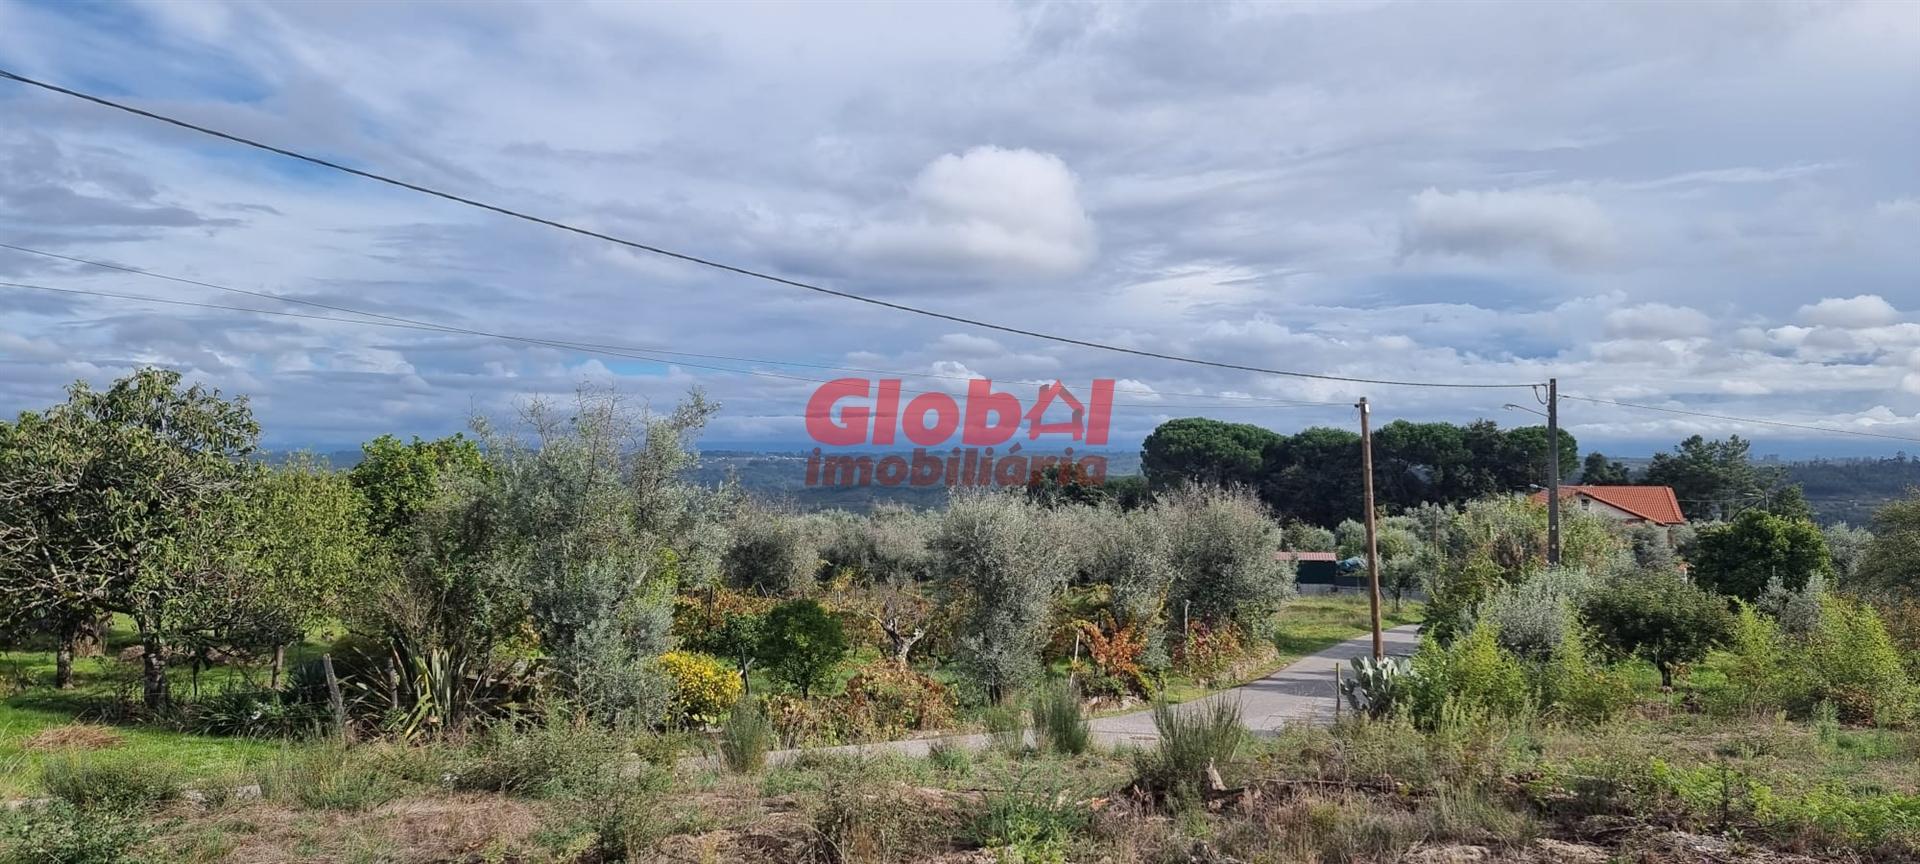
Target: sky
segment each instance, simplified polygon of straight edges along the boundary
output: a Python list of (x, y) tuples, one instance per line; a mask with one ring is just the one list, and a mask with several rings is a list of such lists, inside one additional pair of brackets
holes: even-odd
[[(337, 161), (657, 246), (904, 304), (1118, 345), (1247, 365), (1355, 377), (1500, 384), (1559, 380), (1563, 393), (1920, 439), (1920, 7), (1911, 4), (1025, 3), (0, 3), (0, 67)], [(1397, 419), (1535, 423), (1531, 390), (1392, 387), (1262, 375), (1097, 351), (890, 311), (686, 264), (282, 159), (18, 84), (0, 80), (0, 242), (212, 283), (473, 330), (652, 351), (665, 362), (478, 337), (0, 288), (0, 413), (48, 407), (78, 378), (100, 385), (150, 364), (250, 399), (269, 446), (344, 449), (382, 433), (437, 436), (588, 384), (664, 411), (696, 385), (722, 404), (707, 446), (800, 444), (806, 398), (822, 379), (901, 371), (908, 389), (956, 391), (977, 375), (1029, 396), (1040, 381), (1118, 380), (1112, 439), (1132, 443), (1169, 417), (1208, 416), (1291, 430), (1354, 423), (1353, 399), (1369, 397), (1377, 423)], [(1570, 401), (1564, 423), (1586, 448), (1641, 455), (1693, 434), (1753, 436), (1757, 452), (1885, 453), (1914, 446)], [(0, 249), (0, 281), (325, 315), (331, 313)]]

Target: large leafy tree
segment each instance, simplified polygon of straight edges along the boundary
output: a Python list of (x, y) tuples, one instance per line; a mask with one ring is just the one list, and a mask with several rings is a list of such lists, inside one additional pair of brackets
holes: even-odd
[(1154, 489), (1174, 488), (1190, 482), (1221, 486), (1254, 484), (1259, 478), (1265, 449), (1280, 438), (1275, 432), (1250, 424), (1230, 423), (1204, 418), (1181, 418), (1161, 424), (1143, 442), (1142, 469)]
[(1631, 472), (1623, 463), (1611, 460), (1603, 453), (1596, 451), (1587, 454), (1582, 464), (1580, 483), (1590, 485), (1626, 485), (1631, 483)]
[(1361, 458), (1360, 437), (1356, 432), (1328, 427), (1311, 427), (1291, 436), (1279, 438), (1269, 444), (1264, 454), (1261, 496), (1274, 511), (1317, 525), (1331, 526), (1362, 512)]
[(107, 565), (109, 546), (93, 536), (91, 514), (76, 506), (92, 460), (84, 430), (71, 413), (57, 409), (44, 413), (23, 413), (14, 423), (0, 423), (0, 597), (0, 626), (45, 632), (55, 638), (56, 686), (64, 689), (72, 685), (73, 660), (83, 628), (115, 604), (120, 589)]
[[(1501, 461), (1493, 473), (1501, 479), (1502, 491), (1521, 491), (1535, 487), (1543, 488), (1548, 484), (1549, 454), (1552, 450), (1548, 441), (1548, 431), (1545, 426), (1528, 426), (1509, 429), (1504, 434)], [(1573, 435), (1562, 429), (1558, 432), (1558, 471), (1563, 480), (1573, 477), (1580, 468), (1579, 447)]]
[(1642, 477), (1644, 483), (1672, 487), (1688, 518), (1697, 520), (1726, 518), (1750, 505), (1757, 503), (1766, 484), (1764, 475), (1751, 464), (1749, 454), (1751, 442), (1734, 435), (1724, 440), (1709, 440), (1695, 434), (1684, 440), (1670, 453), (1657, 453)]
[(692, 463), (683, 449), (714, 410), (697, 392), (666, 417), (629, 411), (614, 393), (584, 389), (568, 411), (536, 401), (526, 407), (516, 434), (497, 433), (479, 424), (493, 471), (487, 495), (493, 527), (492, 568), (525, 603), (531, 624), (567, 698), (608, 720), (650, 718), (665, 695), (664, 686), (649, 670), (648, 658), (667, 648), (669, 608), (678, 577), (667, 565), (671, 538), (657, 527), (658, 508), (677, 507), (687, 490), (677, 468)]
[[(259, 430), (243, 397), (229, 400), (197, 384), (185, 387), (178, 372), (146, 367), (100, 391), (82, 381), (70, 386), (67, 402), (38, 417), (24, 417), (7, 432), (7, 464), (26, 473), (7, 472), (8, 507), (28, 515), (24, 533), (9, 527), (14, 539), (4, 570), (27, 589), (56, 631), (67, 631), (73, 614), (94, 614), (102, 607), (131, 614), (142, 641), (143, 701), (155, 709), (167, 701), (168, 642), (183, 606), (196, 596), (195, 588), (235, 566), (234, 546), (242, 536), (247, 486), (257, 473), (245, 460), (254, 451)], [(71, 649), (70, 631), (58, 636)]]
[(1026, 685), (1041, 675), (1039, 654), (1047, 639), (1053, 595), (1067, 582), (1075, 563), (1053, 532), (1051, 513), (1023, 498), (974, 490), (956, 493), (941, 514), (929, 545), (933, 569), (947, 602), (962, 609), (958, 638), (961, 658), (994, 700)]
[(1788, 590), (1799, 590), (1811, 575), (1831, 576), (1832, 568), (1824, 537), (1818, 527), (1808, 520), (1780, 516), (1762, 509), (1743, 510), (1734, 520), (1700, 529), (1691, 561), (1693, 573), (1702, 585), (1718, 592), (1750, 601), (1758, 599), (1771, 579), (1779, 578)]
[(366, 500), (343, 472), (334, 471), (306, 454), (297, 454), (281, 466), (265, 474), (249, 499), (245, 538), (246, 562), (243, 618), (260, 641), (274, 648), (274, 680), (284, 668), (284, 646), (303, 637), (309, 629), (345, 613), (353, 599), (363, 596), (373, 547), (368, 528)]
[(1913, 596), (1920, 593), (1920, 489), (1909, 497), (1884, 505), (1874, 512), (1871, 538), (1866, 543), (1855, 570), (1853, 583), (1864, 589), (1886, 594)]

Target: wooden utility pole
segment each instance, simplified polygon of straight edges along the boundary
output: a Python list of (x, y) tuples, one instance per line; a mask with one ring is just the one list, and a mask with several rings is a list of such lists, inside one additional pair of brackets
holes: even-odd
[(1362, 397), (1356, 406), (1359, 410), (1360, 418), (1363, 470), (1363, 492), (1365, 515), (1366, 554), (1369, 576), (1369, 594), (1372, 629), (1372, 653), (1375, 660), (1384, 659), (1384, 649), (1380, 607), (1381, 603), (1380, 572), (1377, 538), (1370, 428), (1370, 408), (1366, 398)]
[(1547, 440), (1548, 447), (1547, 488), (1548, 519), (1547, 562), (1549, 566), (1558, 566), (1561, 557), (1560, 526), (1560, 462), (1557, 386), (1557, 378), (1550, 378), (1547, 387)]

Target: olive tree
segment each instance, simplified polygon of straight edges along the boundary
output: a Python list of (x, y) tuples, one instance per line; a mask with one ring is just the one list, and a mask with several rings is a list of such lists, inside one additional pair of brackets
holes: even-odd
[(995, 701), (1037, 679), (1041, 670), (1039, 654), (1046, 640), (1051, 599), (1070, 574), (1072, 559), (1050, 530), (1044, 510), (1020, 497), (983, 490), (956, 491), (948, 507), (940, 515), (930, 543), (934, 571), (950, 602), (964, 606), (958, 640), (963, 662)]
[(664, 498), (679, 499), (681, 481), (671, 468), (690, 464), (679, 448), (707, 419), (712, 409), (698, 394), (662, 419), (629, 411), (615, 393), (582, 389), (570, 411), (537, 400), (523, 409), (521, 434), (502, 434), (477, 421), (493, 471), (489, 495), (496, 524), (494, 563), (524, 595), (531, 622), (566, 697), (608, 720), (649, 720), (663, 704), (666, 687), (651, 667), (651, 658), (667, 648), (670, 600), (676, 587), (660, 566), (662, 550), (669, 547), (648, 510)]
[(1232, 622), (1245, 627), (1256, 627), (1295, 593), (1294, 573), (1291, 564), (1281, 561), (1275, 553), (1280, 547), (1278, 526), (1267, 516), (1264, 506), (1249, 492), (1191, 485), (1164, 496), (1154, 507), (1166, 526), (1173, 569), (1176, 575), (1171, 598), (1179, 603), (1182, 616), (1212, 624)]

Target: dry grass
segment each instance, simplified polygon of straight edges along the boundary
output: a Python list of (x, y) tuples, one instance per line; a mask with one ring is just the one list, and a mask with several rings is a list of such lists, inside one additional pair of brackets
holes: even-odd
[(123, 736), (118, 732), (108, 727), (85, 723), (72, 723), (41, 730), (23, 739), (19, 745), (23, 751), (40, 753), (57, 752), (95, 751), (119, 748), (125, 743)]
[(525, 858), (543, 822), (542, 804), (503, 796), (478, 794), (411, 798), (361, 813), (302, 810), (262, 801), (215, 813), (177, 807), (177, 813), (193, 830), (177, 827), (161, 845), (177, 859), (196, 859), (188, 844), (205, 848), (217, 836), (218, 860), (230, 864), (268, 864), (297, 860), (322, 861), (373, 860), (407, 862), (490, 860)]

